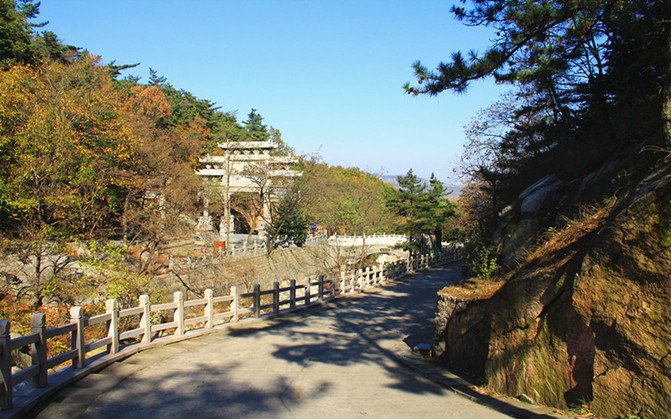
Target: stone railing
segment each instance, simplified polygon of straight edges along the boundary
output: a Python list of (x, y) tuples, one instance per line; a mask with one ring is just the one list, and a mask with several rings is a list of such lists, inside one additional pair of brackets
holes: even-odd
[[(213, 253), (208, 253), (204, 249), (201, 255), (177, 258), (171, 256), (169, 262), (170, 269), (183, 269), (187, 268), (192, 270), (201, 268), (209, 264), (222, 262), (229, 259), (234, 259), (242, 257), (249, 257), (258, 256), (268, 253), (265, 241), (256, 241), (249, 246), (246, 244), (238, 245), (232, 244), (230, 248), (226, 250), (220, 249), (215, 249)], [(308, 237), (305, 242), (304, 246), (313, 246), (318, 244), (328, 242), (325, 234), (312, 237)]]
[(381, 234), (365, 235), (361, 236), (333, 235), (328, 238), (328, 242), (330, 245), (349, 246), (377, 245), (390, 246), (407, 241), (407, 236), (396, 234), (386, 234)]
[[(427, 269), (431, 266), (454, 261), (461, 256), (456, 251), (446, 251), (439, 256), (422, 255), (385, 265), (341, 273), (337, 279), (334, 274), (309, 278), (299, 283), (293, 279), (283, 287), (276, 281), (271, 289), (261, 290), (257, 283), (250, 292), (240, 293), (237, 287), (231, 287), (229, 295), (215, 296), (211, 290), (205, 290), (204, 298), (185, 300), (182, 291), (175, 292), (171, 303), (151, 304), (149, 295), (140, 295), (138, 307), (121, 308), (116, 300), (107, 300), (105, 313), (85, 319), (81, 306), (70, 309), (71, 320), (68, 324), (46, 329), (45, 315), (40, 313), (33, 314), (31, 320), (31, 333), (24, 336), (11, 338), (9, 321), (0, 319), (0, 406), (4, 417), (20, 416), (42, 399), (83, 376), (145, 349), (202, 335), (249, 318), (255, 318), (280, 314), (366, 290), (407, 274)], [(48, 359), (47, 348), (49, 340), (61, 336), (70, 336), (70, 350)], [(30, 347), (31, 366), (21, 369), (12, 366), (12, 352)], [(91, 326), (104, 326), (104, 337), (88, 339)], [(127, 325), (122, 331), (121, 323)]]
[(215, 250), (214, 253), (208, 253), (203, 249), (202, 254), (198, 256), (192, 256), (177, 258), (171, 256), (169, 262), (170, 269), (188, 269), (195, 270), (206, 266), (209, 264), (222, 262), (226, 259), (233, 259), (243, 257), (250, 257), (262, 255), (266, 253), (266, 247), (265, 242), (258, 241), (249, 246), (245, 244), (239, 246), (231, 245), (231, 248), (227, 250)]

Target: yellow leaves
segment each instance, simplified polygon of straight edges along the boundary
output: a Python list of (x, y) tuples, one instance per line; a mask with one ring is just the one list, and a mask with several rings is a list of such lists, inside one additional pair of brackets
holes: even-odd
[(108, 72), (92, 58), (85, 58), (73, 64), (48, 63), (36, 68), (16, 66), (0, 75), (0, 137), (4, 148), (0, 150), (3, 161), (12, 162), (3, 167), (3, 184), (7, 185), (0, 193), (0, 203), (3, 199), (9, 202), (8, 207), (26, 215), (27, 219), (36, 217), (46, 224), (63, 225), (68, 220), (77, 220), (77, 228), (86, 228), (89, 221), (93, 224), (107, 208), (105, 190), (111, 185), (128, 184), (127, 177), (122, 166), (132, 159), (136, 142), (126, 115), (120, 111), (125, 105), (119, 93), (114, 89)]
[(130, 99), (126, 104), (126, 110), (134, 114), (140, 114), (152, 119), (156, 119), (171, 115), (171, 108), (165, 97), (164, 93), (156, 86), (134, 86), (130, 89), (131, 93)]

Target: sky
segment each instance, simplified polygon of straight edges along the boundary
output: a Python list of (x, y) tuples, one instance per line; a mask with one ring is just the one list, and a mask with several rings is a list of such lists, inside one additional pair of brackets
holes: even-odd
[(414, 84), (412, 64), (418, 60), (432, 70), (456, 51), (483, 50), (491, 43), (492, 33), (488, 28), (468, 27), (454, 19), (448, 9), (457, 1), (411, 0), (188, 0), (42, 0), (38, 20), (50, 22), (42, 29), (54, 32), (64, 43), (84, 48), (107, 63), (140, 65), (122, 74), (142, 77), (140, 82), (148, 82), (150, 67), (175, 87), (216, 103), (224, 111), (237, 111), (238, 121), (243, 122), (253, 107), (264, 117), (264, 123), (280, 130), (284, 141), (302, 155), (319, 155), (327, 164), (358, 167), (370, 173), (392, 175), (404, 174), (410, 169), (425, 179), (433, 172), (443, 181), (454, 182), (453, 169), (463, 150), (465, 125), (482, 109), (495, 102), (505, 89), (489, 80), (474, 83), (465, 94), (443, 93), (434, 97), (406, 95), (402, 87), (407, 82)]

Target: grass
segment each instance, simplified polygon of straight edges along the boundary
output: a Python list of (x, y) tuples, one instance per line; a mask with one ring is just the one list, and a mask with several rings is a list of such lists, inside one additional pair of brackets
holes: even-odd
[(463, 301), (473, 301), (487, 299), (492, 296), (502, 288), (506, 281), (499, 278), (482, 278), (475, 277), (471, 278), (465, 279), (455, 284), (447, 287), (440, 291), (440, 294), (444, 295), (448, 295)]
[(589, 206), (580, 209), (578, 216), (572, 219), (567, 219), (564, 227), (560, 229), (551, 228), (540, 237), (538, 246), (527, 254), (520, 266), (505, 277), (473, 278), (464, 279), (456, 284), (442, 289), (441, 294), (465, 301), (472, 301), (489, 299), (504, 286), (507, 281), (523, 272), (527, 276), (566, 262), (570, 246), (590, 234), (603, 228), (616, 202), (616, 197), (605, 199), (601, 204)]
[(611, 212), (616, 202), (616, 198), (612, 197), (607, 199), (598, 205), (594, 205), (581, 208), (577, 217), (572, 219), (566, 219), (567, 223), (565, 227), (560, 229), (551, 228), (540, 237), (541, 244), (528, 255), (523, 265), (530, 265), (550, 259), (589, 234), (602, 228)]

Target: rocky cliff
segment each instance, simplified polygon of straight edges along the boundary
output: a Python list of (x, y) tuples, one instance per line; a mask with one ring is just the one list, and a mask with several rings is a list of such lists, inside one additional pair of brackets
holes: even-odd
[[(588, 177), (563, 183), (550, 175), (533, 185), (503, 215), (508, 218), (500, 236), (504, 246), (504, 262), (519, 266), (501, 281), (467, 281), (440, 291), (434, 350), (436, 357), (463, 372), (480, 377), (492, 390), (515, 396), (526, 395), (537, 402), (562, 408), (586, 402), (599, 416), (639, 415), (645, 417), (666, 417), (671, 408), (671, 164), (657, 161), (659, 156), (645, 162), (619, 161), (609, 163)], [(589, 207), (579, 205), (587, 195), (593, 198)], [(552, 208), (567, 210), (573, 208), (571, 218)], [(539, 243), (533, 240), (544, 230)]]

